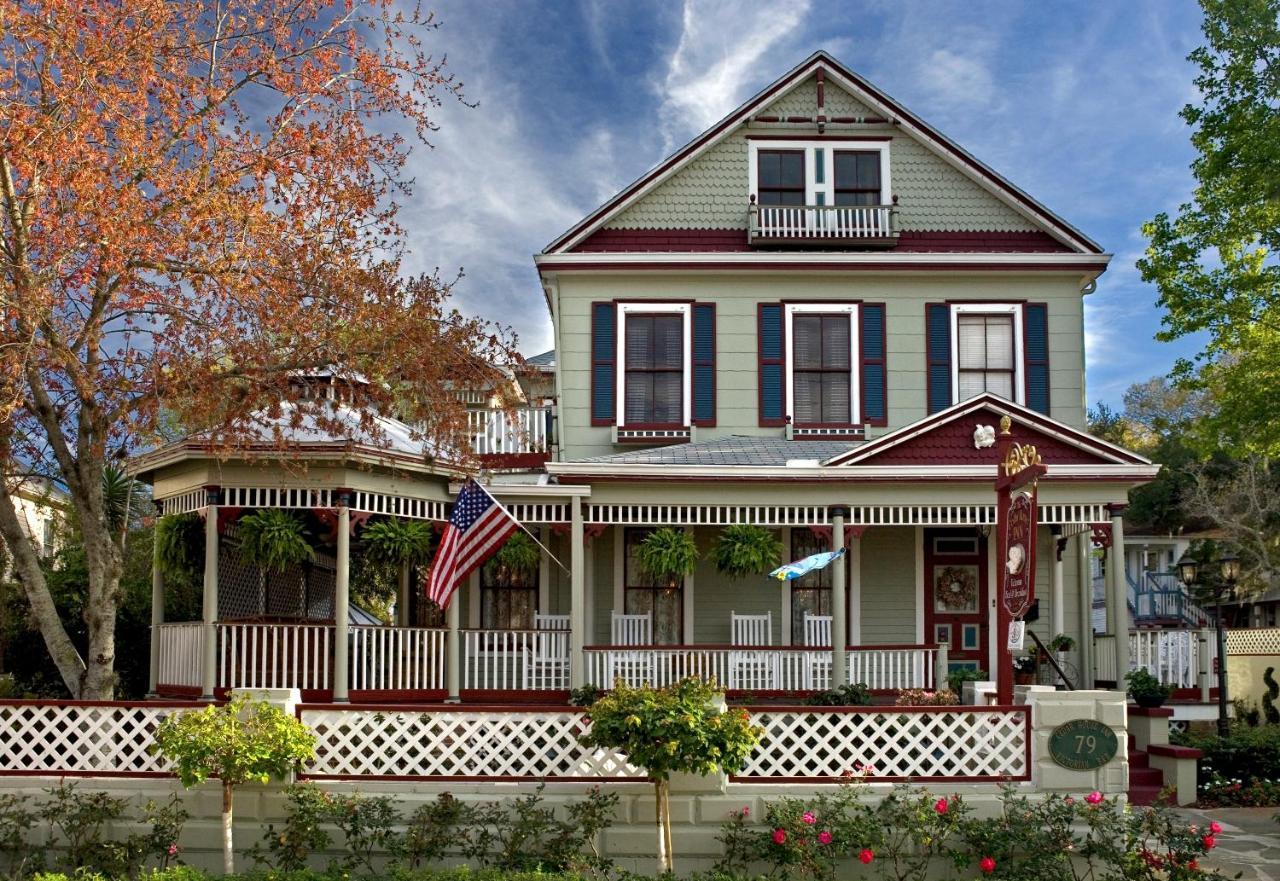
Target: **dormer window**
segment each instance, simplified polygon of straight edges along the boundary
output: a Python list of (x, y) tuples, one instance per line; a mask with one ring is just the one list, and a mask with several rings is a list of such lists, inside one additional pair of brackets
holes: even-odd
[(889, 141), (777, 140), (758, 137), (749, 139), (749, 191), (751, 195), (749, 236), (752, 244), (858, 244), (881, 247), (895, 243), (889, 161)]

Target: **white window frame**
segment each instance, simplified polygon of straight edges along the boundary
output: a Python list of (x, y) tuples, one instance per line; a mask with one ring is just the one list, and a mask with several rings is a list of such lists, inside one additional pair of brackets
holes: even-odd
[(794, 395), (793, 378), (794, 370), (793, 315), (811, 313), (829, 314), (849, 314), (850, 323), (850, 425), (863, 425), (860, 407), (860, 312), (858, 303), (819, 303), (786, 304), (784, 311), (785, 357), (785, 417), (790, 424), (795, 424), (793, 407)]
[(682, 380), (682, 427), (689, 427), (691, 423), (692, 348), (691, 329), (692, 303), (645, 302), (617, 303), (616, 312), (617, 333), (616, 338), (616, 425), (621, 428), (626, 426), (625, 399), (626, 364), (625, 351), (627, 314), (635, 313), (662, 313), (682, 315), (683, 353)]
[[(881, 189), (879, 205), (891, 204), (892, 185), (890, 170), (890, 140), (859, 141), (847, 140), (748, 140), (749, 160), (749, 192), (753, 198), (758, 198), (758, 154), (760, 150), (803, 150), (805, 169), (805, 205), (816, 205), (818, 194), (824, 194), (824, 205), (829, 206), (834, 205), (834, 151), (879, 152)], [(823, 183), (819, 184), (815, 181), (815, 149), (824, 150), (824, 168)]]
[(1023, 305), (1018, 303), (973, 303), (951, 304), (950, 315), (950, 328), (952, 343), (951, 371), (952, 401), (960, 403), (958, 384), (960, 355), (959, 351), (958, 318), (961, 314), (1009, 314), (1013, 316), (1014, 345), (1013, 360), (1013, 384), (1014, 402), (1020, 405), (1025, 405), (1025, 377), (1023, 327)]

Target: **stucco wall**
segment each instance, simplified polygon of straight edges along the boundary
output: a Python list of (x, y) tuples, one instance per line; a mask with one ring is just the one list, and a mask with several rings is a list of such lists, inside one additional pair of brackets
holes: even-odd
[(1051, 417), (1083, 429), (1085, 422), (1083, 338), (1083, 306), (1078, 275), (1013, 274), (959, 275), (945, 272), (883, 275), (852, 272), (843, 275), (791, 274), (607, 275), (579, 273), (561, 275), (559, 286), (563, 384), (560, 417), (563, 456), (567, 460), (613, 452), (609, 428), (590, 426), (590, 306), (593, 301), (662, 299), (693, 300), (716, 303), (717, 425), (698, 429), (698, 439), (734, 434), (782, 436), (782, 428), (759, 428), (757, 309), (758, 302), (848, 300), (886, 303), (888, 429), (875, 429), (879, 433), (914, 422), (927, 414), (925, 360), (925, 303), (950, 300), (1029, 301), (1048, 304)]

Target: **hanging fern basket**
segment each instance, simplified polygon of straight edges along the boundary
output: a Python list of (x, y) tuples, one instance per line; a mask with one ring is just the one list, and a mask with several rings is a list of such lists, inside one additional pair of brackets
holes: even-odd
[(240, 542), (240, 555), (243, 560), (264, 570), (283, 573), (292, 566), (314, 560), (315, 552), (310, 543), (310, 533), (302, 519), (292, 512), (280, 509), (269, 508), (259, 510), (243, 516), (237, 521), (237, 536)]
[(719, 572), (735, 580), (768, 573), (782, 564), (783, 547), (781, 541), (768, 529), (755, 525), (740, 524), (725, 527), (720, 533), (712, 552), (712, 558)]
[(674, 591), (682, 579), (695, 571), (699, 559), (694, 537), (684, 530), (671, 527), (663, 527), (655, 530), (645, 537), (637, 549), (637, 561), (642, 569), (658, 581), (665, 582), (667, 591)]

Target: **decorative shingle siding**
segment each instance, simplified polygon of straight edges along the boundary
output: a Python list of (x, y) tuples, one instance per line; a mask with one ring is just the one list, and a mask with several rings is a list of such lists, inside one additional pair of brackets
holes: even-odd
[[(857, 135), (882, 135), (893, 138), (890, 156), (893, 191), (899, 197), (901, 230), (910, 231), (1034, 231), (1035, 226), (920, 143), (893, 126), (859, 127)], [(748, 155), (745, 125), (741, 127), (607, 223), (606, 229), (746, 229), (748, 197)], [(766, 116), (816, 115), (816, 81), (810, 78), (759, 113)], [(825, 85), (827, 116), (873, 116), (875, 112), (830, 82)], [(800, 139), (817, 131), (790, 127), (784, 130)]]

